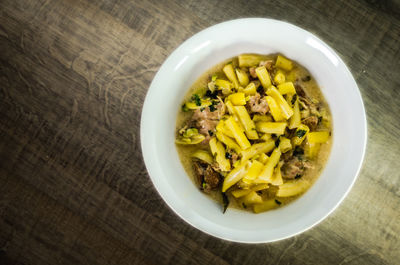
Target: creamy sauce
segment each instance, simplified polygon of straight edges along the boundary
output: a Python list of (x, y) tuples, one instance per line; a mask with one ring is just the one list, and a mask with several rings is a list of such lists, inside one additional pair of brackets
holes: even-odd
[[(328, 117), (331, 118), (329, 107), (320, 90), (315, 80), (309, 72), (302, 66), (293, 60), (293, 69), (291, 70), (300, 81), (300, 83), (306, 93), (311, 98), (319, 101), (321, 108), (325, 109)], [(310, 181), (311, 185), (317, 180), (328, 160), (332, 144), (332, 135), (327, 142), (321, 145), (318, 155), (312, 161), (314, 168), (306, 170), (302, 176), (302, 180)], [(207, 85), (210, 80), (212, 75), (216, 73), (219, 77), (224, 76), (222, 70), (223, 66), (229, 62), (236, 61), (237, 65), (237, 57), (235, 57), (224, 61), (212, 67), (198, 78), (190, 88), (184, 97), (182, 104), (190, 99), (193, 94), (208, 90), (207, 89)], [(192, 164), (191, 154), (200, 148), (208, 149), (208, 145), (203, 146), (199, 145), (192, 146), (188, 145), (176, 145), (180, 160), (184, 168), (196, 186), (200, 185), (196, 181), (194, 170)], [(192, 111), (186, 112), (179, 111), (177, 116), (176, 127), (176, 131), (177, 133), (191, 117), (193, 112)], [(243, 210), (251, 210), (251, 208), (244, 209), (242, 205), (229, 193), (227, 193), (230, 201), (229, 208), (237, 208)], [(272, 186), (264, 192), (261, 196), (265, 199), (275, 198), (275, 193), (278, 188)], [(290, 197), (281, 197), (277, 198), (281, 203), (280, 207), (285, 205), (301, 196), (304, 193)], [(218, 190), (208, 194), (211, 198), (219, 202), (222, 202), (221, 192)], [(266, 55), (264, 59), (274, 59), (275, 61), (277, 55)], [(301, 78), (311, 77), (310, 81), (301, 81)], [(330, 124), (328, 130), (332, 132), (332, 127)]]

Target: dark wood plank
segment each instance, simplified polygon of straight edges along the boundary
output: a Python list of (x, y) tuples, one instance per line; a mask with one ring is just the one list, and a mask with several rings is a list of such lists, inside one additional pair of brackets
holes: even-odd
[[(300, 264), (395, 264), (400, 257), (399, 239), (400, 171), (400, 98), (398, 74), (400, 70), (400, 1), (226, 1), (140, 1), (118, 0), (113, 1), (61, 0), (2, 0), (0, 6), (0, 263), (11, 264)], [(139, 130), (141, 109), (148, 86), (162, 62), (180, 43), (195, 33), (213, 24), (238, 17), (268, 17), (288, 21), (315, 33), (334, 48), (347, 63), (360, 87), (368, 115), (368, 149), (363, 169), (355, 186), (340, 208), (320, 225), (294, 238), (270, 244), (249, 245), (226, 242), (206, 235), (180, 220), (164, 203), (151, 184), (141, 156)]]

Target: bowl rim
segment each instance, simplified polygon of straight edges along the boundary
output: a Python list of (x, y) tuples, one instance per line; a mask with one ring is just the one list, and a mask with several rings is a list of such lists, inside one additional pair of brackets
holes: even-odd
[[(187, 223), (199, 230), (211, 236), (233, 242), (246, 243), (252, 244), (255, 243), (263, 243), (274, 242), (292, 237), (302, 233), (317, 225), (327, 218), (344, 200), (352, 188), (360, 173), (364, 162), (368, 137), (368, 126), (366, 113), (360, 90), (353, 76), (347, 66), (342, 59), (331, 47), (318, 37), (310, 32), (295, 25), (287, 22), (268, 18), (240, 18), (226, 21), (204, 29), (188, 38), (173, 51), (169, 55), (162, 64), (153, 79), (146, 94), (142, 110), (140, 125), (140, 137), (143, 160), (145, 164), (148, 174), (158, 194), (174, 213)], [(335, 55), (343, 66), (346, 73), (354, 84), (356, 89), (355, 92), (357, 95), (357, 100), (362, 110), (361, 123), (365, 130), (360, 131), (360, 136), (363, 140), (361, 154), (357, 167), (357, 169), (349, 186), (347, 186), (345, 191), (341, 197), (321, 218), (310, 225), (306, 226), (294, 233), (272, 239), (273, 240), (243, 240), (235, 238), (222, 236), (211, 233), (211, 232), (201, 228), (198, 224), (187, 218), (175, 208), (172, 202), (168, 201), (163, 195), (159, 186), (155, 175), (151, 173), (152, 171), (149, 161), (151, 153), (146, 147), (146, 121), (144, 118), (150, 110), (149, 102), (151, 95), (155, 90), (154, 85), (158, 77), (159, 73), (163, 71), (165, 66), (171, 59), (173, 55), (193, 41), (209, 31), (228, 26), (233, 26), (237, 23), (248, 22), (250, 21), (254, 23), (260, 22), (264, 23), (268, 22), (273, 23), (278, 23), (294, 29), (314, 38), (319, 42), (325, 45), (329, 51)]]

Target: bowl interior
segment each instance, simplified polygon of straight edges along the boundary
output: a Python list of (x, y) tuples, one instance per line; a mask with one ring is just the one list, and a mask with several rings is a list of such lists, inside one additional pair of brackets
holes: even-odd
[[(168, 205), (182, 218), (195, 227), (211, 235), (228, 240), (251, 243), (262, 242), (269, 242), (289, 237), (308, 229), (322, 220), (341, 202), (355, 181), (364, 157), (366, 138), (366, 121), (364, 108), (358, 88), (351, 74), (339, 56), (326, 44), (310, 33), (290, 24), (270, 19), (239, 19), (215, 25), (193, 36), (174, 51), (164, 63), (153, 80), (147, 95), (143, 109), (141, 123), (141, 138), (144, 160), (150, 176), (157, 190)], [(201, 74), (214, 65), (228, 58), (244, 53), (253, 53), (268, 54), (277, 52), (281, 53), (305, 66), (316, 79), (330, 107), (333, 119), (333, 144), (330, 157), (322, 174), (312, 187), (296, 201), (282, 208), (257, 215), (232, 209), (223, 214), (219, 205), (200, 192), (187, 175), (180, 162), (174, 143), (176, 117), (181, 105), (183, 97), (192, 84)]]

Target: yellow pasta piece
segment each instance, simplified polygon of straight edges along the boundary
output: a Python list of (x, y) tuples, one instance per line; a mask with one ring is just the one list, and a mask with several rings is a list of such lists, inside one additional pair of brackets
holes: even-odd
[(271, 81), (270, 76), (267, 70), (264, 66), (260, 66), (255, 69), (257, 76), (261, 83), (261, 84), (265, 90), (266, 89), (271, 86)]
[(256, 160), (254, 161), (253, 161), (247, 172), (245, 176), (242, 180), (244, 182), (250, 184), (254, 181), (253, 180), (257, 178), (264, 166), (265, 165)]
[(244, 106), (235, 106), (234, 109), (240, 120), (245, 130), (246, 134), (249, 139), (258, 139), (258, 135), (253, 120), (251, 120), (250, 116)]
[(273, 172), (275, 167), (278, 163), (281, 155), (281, 152), (279, 148), (275, 148), (263, 169), (259, 177), (253, 182), (258, 183), (271, 183), (271, 179), (273, 175)]
[(229, 114), (234, 115), (235, 113), (233, 106), (233, 105), (229, 100), (225, 102), (225, 104), (228, 110)]
[(284, 70), (288, 71), (292, 70), (293, 66), (293, 65), (292, 61), (286, 58), (281, 55), (278, 55), (277, 58), (275, 66), (278, 68), (284, 69)]
[(267, 91), (267, 95), (272, 96), (280, 107), (282, 115), (287, 119), (289, 119), (293, 114), (293, 110), (289, 105), (287, 102), (279, 92), (274, 86), (270, 86)]
[(269, 200), (261, 202), (263, 203), (254, 204), (253, 207), (253, 212), (255, 213), (259, 213), (267, 211), (277, 207), (278, 206), (280, 206), (276, 203), (275, 199), (271, 199)]
[(283, 181), (281, 173), (281, 167), (278, 165), (274, 170), (273, 175), (270, 181), (271, 184), (275, 186), (278, 186), (283, 184)]
[(234, 136), (227, 126), (225, 125), (224, 120), (220, 120), (216, 127), (216, 130), (232, 138), (234, 138)]
[(250, 143), (243, 132), (240, 128), (238, 124), (234, 119), (233, 117), (229, 117), (225, 122), (226, 126), (229, 128), (240, 147), (244, 150), (250, 147), (251, 145)]
[(262, 140), (266, 141), (270, 139), (271, 139), (272, 135), (269, 133), (265, 133), (259, 138)]
[(262, 183), (264, 184), (258, 184), (252, 187), (251, 190), (256, 191), (264, 190), (269, 188), (269, 184)]
[(309, 127), (307, 125), (301, 124), (300, 124), (296, 130), (295, 134), (292, 139), (292, 145), (296, 146), (301, 144), (305, 138), (307, 134), (309, 131)]
[(284, 137), (282, 137), (278, 138), (280, 139), (279, 147), (282, 153), (286, 153), (288, 151), (292, 149), (291, 141), (288, 138)]
[(241, 149), (239, 145), (235, 142), (235, 140), (222, 133), (219, 131), (217, 131), (216, 134), (217, 139), (223, 143), (228, 147), (238, 153), (240, 153)]
[(247, 195), (243, 197), (241, 201), (246, 205), (250, 205), (260, 203), (262, 203), (262, 197), (255, 192), (256, 191), (251, 191), (251, 192), (247, 194)]
[(232, 186), (241, 180), (244, 176), (247, 170), (248, 164), (249, 163), (243, 163), (229, 172), (229, 173), (224, 179), (224, 181), (222, 187), (222, 192), (224, 192)]
[(233, 88), (233, 87), (232, 83), (226, 80), (220, 79), (216, 79), (214, 82), (218, 89), (229, 89), (229, 90)]
[(279, 85), (278, 84), (278, 89), (280, 93), (280, 94), (284, 95), (285, 94), (295, 94), (296, 92), (295, 88), (292, 82), (285, 82), (287, 83), (283, 83)]
[(293, 116), (290, 118), (289, 123), (289, 129), (294, 129), (300, 126), (301, 122), (301, 114), (300, 112), (298, 99), (296, 99), (293, 107), (294, 111)]
[(228, 100), (234, 105), (238, 106), (242, 106), (246, 104), (245, 95), (243, 92), (237, 92), (239, 93), (230, 94), (232, 95), (228, 96)]
[(239, 83), (236, 74), (232, 65), (233, 64), (228, 64), (223, 67), (223, 71), (228, 79), (231, 81), (234, 87), (234, 88), (238, 89), (239, 87)]
[(221, 142), (217, 141), (218, 140), (214, 137), (212, 137), (209, 143), (210, 148), (212, 153), (214, 156), (216, 161), (219, 165), (222, 171), (228, 171), (231, 169), (230, 162), (225, 156), (225, 149)]
[(275, 75), (274, 78), (274, 83), (279, 85), (285, 83), (286, 79), (284, 73), (280, 70), (278, 70)]
[(305, 153), (308, 158), (312, 159), (316, 157), (319, 151), (321, 143), (313, 143), (307, 142), (305, 146)]
[(236, 73), (239, 83), (242, 87), (246, 87), (249, 83), (249, 78), (246, 72), (241, 69), (237, 68), (235, 69)]
[(263, 133), (267, 133), (281, 135), (285, 133), (285, 131), (287, 124), (286, 122), (257, 122), (256, 125), (256, 130)]
[(250, 83), (241, 91), (247, 95), (253, 95), (257, 93), (257, 87), (254, 82), (252, 82)]
[(238, 189), (231, 192), (231, 193), (235, 198), (239, 198), (244, 196), (251, 192), (253, 190), (249, 189)]
[(246, 150), (242, 150), (241, 153), (242, 158), (242, 162), (244, 162), (252, 158), (257, 155), (261, 154), (262, 153), (267, 153), (271, 151), (275, 146), (275, 141), (271, 139), (265, 142), (253, 144), (250, 148)]
[(270, 96), (266, 96), (265, 98), (267, 102), (270, 109), (270, 111), (275, 121), (282, 121), (286, 119), (283, 116), (280, 108), (273, 97)]
[(265, 153), (261, 153), (258, 159), (258, 161), (259, 161), (264, 164), (266, 163), (269, 158)]
[(255, 114), (253, 117), (253, 121), (256, 122), (260, 121), (269, 122), (273, 121), (272, 117), (269, 115), (265, 115)]
[(238, 60), (240, 68), (241, 67), (250, 67), (258, 65), (261, 61), (263, 61), (267, 59), (267, 57), (263, 55), (253, 54), (243, 54), (238, 56)]
[(279, 186), (279, 189), (276, 194), (277, 197), (289, 197), (297, 195), (304, 192), (310, 186), (310, 182), (309, 182), (305, 180), (290, 180), (292, 181), (288, 181), (283, 184)]
[(324, 143), (328, 141), (329, 139), (329, 132), (325, 131), (320, 131), (322, 132), (309, 132), (307, 136), (307, 139), (309, 143)]
[(196, 158), (205, 162), (209, 164), (212, 164), (214, 161), (213, 157), (211, 155), (208, 151), (202, 150), (196, 150), (192, 155), (193, 158)]

